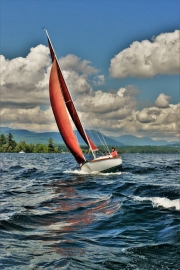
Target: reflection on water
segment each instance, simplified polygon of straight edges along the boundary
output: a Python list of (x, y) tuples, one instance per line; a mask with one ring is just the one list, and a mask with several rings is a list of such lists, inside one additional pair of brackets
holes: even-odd
[(65, 239), (69, 233), (69, 238), (71, 238), (71, 234), (83, 229), (97, 220), (103, 219), (116, 213), (120, 207), (120, 203), (115, 201), (111, 200), (109, 196), (101, 196), (92, 198), (78, 191), (75, 187), (80, 184), (86, 184), (86, 179), (78, 177), (73, 182), (69, 181), (63, 181), (59, 180), (50, 184), (45, 184), (51, 191), (52, 197), (46, 201), (42, 202), (37, 208), (32, 208), (26, 204), (27, 213), (33, 224), (33, 228), (37, 225), (37, 230), (36, 235), (28, 235), (28, 240), (31, 236), (32, 239), (40, 239), (46, 243), (42, 245), (47, 246), (47, 241), (51, 238), (50, 244), (52, 250), (63, 256), (67, 256), (72, 255), (77, 256), (86, 252), (85, 248), (77, 246), (74, 244), (82, 239), (70, 240), (72, 239)]

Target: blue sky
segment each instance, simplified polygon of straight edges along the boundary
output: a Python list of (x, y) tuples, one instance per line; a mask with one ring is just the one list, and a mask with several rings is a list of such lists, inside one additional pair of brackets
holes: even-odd
[[(124, 77), (113, 77), (109, 70), (111, 61), (114, 57), (124, 50), (130, 47), (132, 43), (136, 41), (140, 43), (144, 40), (148, 40), (153, 43), (152, 38), (158, 36), (163, 33), (172, 33), (180, 28), (180, 0), (159, 0), (155, 1), (149, 0), (88, 0), (51, 0), (41, 1), (29, 0), (25, 1), (21, 0), (1, 0), (1, 31), (0, 54), (10, 60), (20, 57), (26, 58), (30, 51), (30, 48), (38, 46), (40, 44), (47, 46), (47, 40), (42, 27), (46, 26), (56, 49), (59, 58), (65, 57), (70, 54), (77, 56), (81, 60), (88, 60), (94, 68), (99, 71), (97, 75), (104, 75), (104, 84), (93, 84), (94, 73), (90, 74), (85, 78), (94, 91), (101, 90), (102, 92), (117, 91), (130, 85), (138, 89), (140, 91), (136, 94), (137, 106), (140, 109), (146, 108), (147, 104), (152, 105), (161, 93), (171, 97), (171, 104), (176, 104), (179, 100), (180, 96), (179, 92), (180, 84), (179, 74), (171, 72), (166, 74), (156, 74), (151, 77), (144, 76), (144, 77), (135, 76), (131, 73)], [(44, 106), (40, 104), (41, 109)]]

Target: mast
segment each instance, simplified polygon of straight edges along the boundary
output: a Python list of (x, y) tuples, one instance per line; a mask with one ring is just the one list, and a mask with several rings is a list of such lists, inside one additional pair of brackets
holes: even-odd
[(95, 151), (99, 150), (97, 148), (86, 133), (80, 120), (76, 110), (75, 105), (72, 98), (70, 93), (68, 89), (62, 74), (60, 66), (54, 49), (50, 38), (48, 33), (46, 29), (44, 28), (45, 31), (48, 39), (49, 47), (51, 55), (52, 61), (52, 63), (54, 59), (56, 60), (58, 67), (58, 75), (60, 84), (65, 87), (62, 87), (62, 91), (66, 104), (67, 108), (76, 127), (79, 132), (84, 140), (88, 145), (90, 148), (94, 158), (96, 157), (94, 151)]

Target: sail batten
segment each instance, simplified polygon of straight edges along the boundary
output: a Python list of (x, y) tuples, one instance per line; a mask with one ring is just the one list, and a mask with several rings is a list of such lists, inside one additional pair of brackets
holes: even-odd
[(68, 89), (62, 74), (60, 67), (58, 63), (58, 60), (55, 54), (52, 44), (48, 35), (47, 30), (46, 33), (47, 34), (49, 47), (52, 60), (53, 63), (54, 59), (56, 59), (57, 63), (57, 71), (59, 82), (66, 106), (73, 121), (75, 125), (81, 136), (85, 142), (90, 148), (93, 151), (91, 152), (98, 150), (98, 149), (91, 139), (90, 138), (86, 133), (82, 125), (78, 115), (74, 104), (71, 96)]
[(52, 108), (58, 128), (65, 143), (68, 148), (73, 155), (76, 160), (78, 164), (85, 162), (85, 158), (78, 143), (74, 133), (72, 127), (68, 114), (64, 100), (64, 98), (62, 92), (62, 88), (59, 82), (57, 68), (57, 62), (54, 58), (53, 62), (50, 75), (49, 88), (50, 100)]

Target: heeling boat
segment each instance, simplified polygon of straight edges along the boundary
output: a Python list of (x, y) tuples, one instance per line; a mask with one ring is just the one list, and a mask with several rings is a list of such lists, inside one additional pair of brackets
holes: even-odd
[[(52, 60), (52, 65), (50, 74), (49, 85), (49, 92), (51, 105), (58, 128), (61, 135), (67, 147), (74, 157), (79, 165), (81, 170), (88, 173), (95, 172), (104, 172), (115, 171), (119, 169), (122, 164), (122, 159), (119, 157), (113, 158), (110, 154), (99, 157), (96, 157), (96, 151), (98, 151), (98, 148), (87, 134), (80, 120), (72, 98), (67, 86), (63, 77), (57, 57), (48, 33), (46, 29), (44, 29), (46, 33), (48, 40), (49, 47)], [(93, 155), (93, 159), (88, 161), (83, 154), (73, 130), (71, 122), (69, 118), (69, 113), (78, 131), (85, 142), (90, 148)]]

